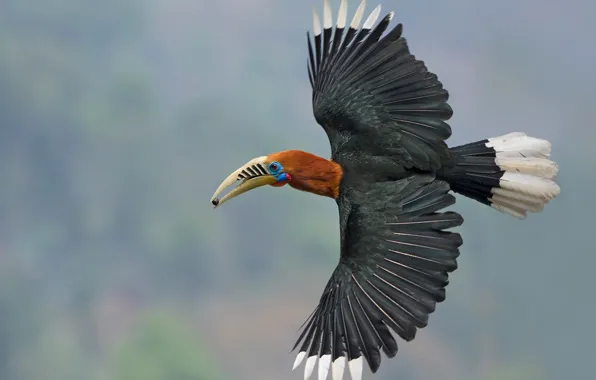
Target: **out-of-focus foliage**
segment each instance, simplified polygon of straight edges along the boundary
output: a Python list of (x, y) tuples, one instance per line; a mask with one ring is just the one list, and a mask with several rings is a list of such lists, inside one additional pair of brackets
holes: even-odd
[[(312, 118), (303, 32), (311, 25), (311, 7), (323, 1), (225, 0), (106, 0), (3, 0), (0, 4), (0, 380), (261, 379), (302, 378), (302, 373), (288, 373), (294, 358), (288, 355), (296, 330), (314, 307), (337, 259), (339, 243), (336, 205), (332, 201), (287, 189), (265, 189), (242, 197), (213, 212), (208, 200), (221, 178), (252, 157), (294, 147), (328, 156), (328, 140)], [(447, 299), (413, 343), (401, 344), (398, 358), (384, 361), (376, 379), (579, 379), (592, 377), (591, 363), (595, 333), (591, 320), (596, 311), (591, 289), (596, 257), (592, 252), (593, 191), (596, 172), (592, 107), (596, 58), (592, 38), (592, 19), (596, 6), (586, 0), (573, 2), (455, 0), (447, 2), (383, 0), (384, 10), (395, 10), (415, 55), (424, 59), (453, 95), (452, 145), (519, 130), (553, 141), (563, 194), (540, 214), (521, 222), (464, 199), (454, 207), (465, 216), (460, 265), (449, 286)]]
[(165, 315), (149, 315), (141, 321), (140, 326), (136, 326), (131, 333), (132, 338), (116, 351), (116, 362), (114, 374), (108, 378), (116, 380), (160, 380), (164, 379), (181, 380), (210, 380), (219, 378), (213, 371), (214, 364), (210, 360), (207, 348), (198, 346), (197, 337), (193, 330), (178, 317)]

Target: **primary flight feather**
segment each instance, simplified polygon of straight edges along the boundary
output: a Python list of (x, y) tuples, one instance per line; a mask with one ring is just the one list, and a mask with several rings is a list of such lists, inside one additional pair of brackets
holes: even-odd
[[(313, 17), (313, 36), (308, 35), (308, 75), (311, 85), (314, 117), (327, 134), (331, 147), (331, 160), (298, 150), (284, 151), (253, 159), (232, 173), (218, 188), (211, 200), (215, 207), (246, 191), (266, 185), (290, 187), (335, 199), (339, 209), (341, 249), (339, 262), (323, 292), (319, 304), (305, 324), (294, 348), (299, 350), (293, 368), (305, 361), (304, 379), (308, 379), (314, 372), (318, 362), (317, 378), (327, 379), (330, 369), (334, 380), (342, 379), (346, 366), (354, 380), (361, 380), (364, 359), (374, 373), (381, 364), (381, 352), (391, 358), (398, 353), (397, 336), (407, 341), (414, 339), (417, 329), (427, 326), (429, 316), (444, 299), (449, 273), (455, 270), (462, 240), (459, 234), (448, 230), (464, 223), (461, 215), (444, 209), (455, 203), (455, 192), (518, 218), (525, 218), (528, 212), (538, 212), (561, 191), (554, 181), (558, 168), (550, 159), (551, 143), (516, 132), (451, 148), (444, 142), (451, 136), (449, 94), (435, 74), (428, 71), (423, 61), (411, 54), (400, 24), (387, 31), (393, 17), (392, 11), (377, 22), (382, 7), (378, 6), (365, 18), (366, 0), (362, 1), (348, 25), (348, 2), (341, 0), (334, 25), (330, 0), (324, 0), (322, 18), (315, 11)], [(239, 185), (219, 199), (219, 193), (238, 181)]]

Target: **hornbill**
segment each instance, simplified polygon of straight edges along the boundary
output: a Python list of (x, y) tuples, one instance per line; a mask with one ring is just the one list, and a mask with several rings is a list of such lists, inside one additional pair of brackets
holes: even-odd
[[(318, 306), (305, 323), (294, 348), (299, 347), (294, 369), (306, 358), (304, 378), (309, 379), (319, 359), (318, 377), (325, 380), (331, 366), (334, 380), (342, 379), (346, 361), (353, 379), (361, 380), (364, 357), (373, 373), (380, 367), (382, 350), (389, 358), (396, 355), (398, 347), (392, 331), (406, 341), (413, 340), (418, 328), (425, 327), (437, 303), (443, 301), (449, 273), (455, 270), (462, 240), (459, 234), (448, 230), (464, 223), (459, 213), (443, 210), (456, 202), (452, 191), (518, 218), (525, 218), (527, 212), (538, 212), (561, 191), (554, 179), (559, 167), (550, 159), (551, 143), (517, 132), (449, 148), (445, 142), (452, 133), (447, 121), (453, 114), (448, 102), (449, 94), (435, 74), (428, 71), (424, 62), (411, 55), (400, 23), (384, 35), (394, 14), (390, 12), (377, 24), (381, 6), (376, 7), (360, 27), (364, 14), (366, 0), (362, 1), (347, 27), (347, 0), (341, 0), (334, 28), (329, 0), (324, 0), (322, 28), (319, 16), (314, 12), (313, 38), (308, 32), (308, 72), (311, 85), (314, 117), (328, 135), (331, 147), (331, 160), (298, 150), (282, 151), (253, 159), (227, 177), (210, 200), (215, 207), (242, 193), (265, 185), (290, 187), (335, 199), (339, 209), (340, 235), (340, 259), (323, 292)], [(238, 181), (239, 185), (219, 199), (219, 193)]]

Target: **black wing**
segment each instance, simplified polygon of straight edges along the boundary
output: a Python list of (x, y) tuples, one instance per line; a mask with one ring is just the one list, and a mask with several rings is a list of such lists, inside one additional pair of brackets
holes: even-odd
[[(295, 367), (307, 356), (305, 375), (310, 375), (319, 357), (319, 378), (324, 378), (333, 362), (334, 379), (341, 378), (347, 357), (352, 378), (360, 380), (362, 372), (362, 357), (366, 359), (373, 373), (380, 367), (382, 349), (389, 358), (395, 356), (398, 348), (391, 330), (408, 342), (415, 337), (416, 329), (426, 326), (429, 314), (435, 310), (436, 303), (445, 300), (445, 287), (448, 282), (448, 273), (457, 268), (458, 247), (462, 244), (461, 235), (443, 230), (463, 224), (463, 220), (459, 214), (452, 212), (437, 212), (455, 202), (454, 196), (448, 193), (449, 185), (429, 175), (414, 175), (398, 181), (371, 184), (359, 194), (351, 194), (339, 200), (342, 235), (341, 259), (326, 287), (317, 308), (307, 322), (294, 348), (300, 347)], [(353, 199), (364, 200), (356, 205)]]
[(325, 1), (323, 30), (319, 25), (319, 19), (315, 12), (314, 21), (314, 38), (312, 42), (308, 33), (309, 63), (308, 68), (310, 81), (313, 89), (313, 109), (316, 120), (325, 130), (330, 140), (333, 159), (349, 157), (358, 154), (390, 157), (405, 168), (415, 167), (424, 170), (439, 169), (448, 155), (447, 146), (444, 141), (451, 135), (451, 128), (446, 122), (452, 115), (452, 109), (447, 103), (449, 95), (435, 75), (428, 71), (423, 61), (417, 59), (410, 53), (406, 41), (402, 36), (402, 24), (398, 25), (381, 39), (391, 20), (393, 13), (388, 14), (380, 23), (373, 28), (381, 7), (376, 7), (359, 30), (359, 24), (363, 14), (365, 0), (359, 7), (350, 26), (345, 33), (347, 0), (341, 1), (336, 27), (332, 29), (331, 12), (328, 0)]

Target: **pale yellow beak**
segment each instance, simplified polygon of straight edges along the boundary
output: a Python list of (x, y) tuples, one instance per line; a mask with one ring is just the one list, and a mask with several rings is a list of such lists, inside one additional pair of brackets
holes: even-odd
[[(219, 186), (211, 198), (211, 203), (216, 207), (237, 196), (250, 190), (267, 185), (273, 184), (277, 182), (276, 178), (267, 171), (266, 156), (253, 159), (229, 175)], [(225, 189), (240, 180), (243, 182), (219, 199), (218, 196)]]

